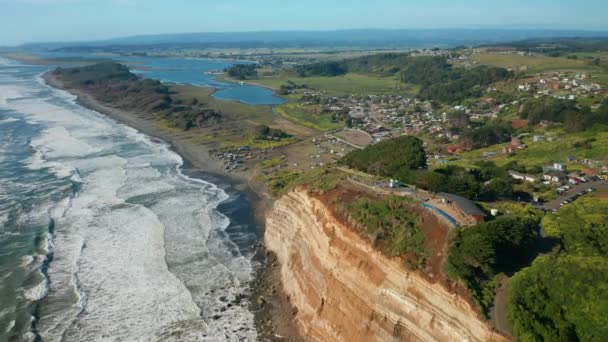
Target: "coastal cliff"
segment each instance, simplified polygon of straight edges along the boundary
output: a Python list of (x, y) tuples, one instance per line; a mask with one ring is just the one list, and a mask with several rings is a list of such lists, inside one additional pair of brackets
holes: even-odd
[(504, 341), (508, 339), (492, 330), (476, 313), (469, 303), (458, 295), (450, 292), (439, 282), (432, 283), (416, 271), (408, 270), (400, 258), (388, 258), (373, 247), (370, 241), (336, 217), (330, 207), (319, 198), (312, 195), (303, 187), (289, 193), (276, 202), (267, 216), (265, 238), (266, 247), (276, 254), (279, 263), (282, 286), (296, 310), (295, 320), (302, 336), (308, 340), (319, 341)]

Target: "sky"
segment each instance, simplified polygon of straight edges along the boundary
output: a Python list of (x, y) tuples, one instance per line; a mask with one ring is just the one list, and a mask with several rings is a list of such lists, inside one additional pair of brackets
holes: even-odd
[(360, 0), (200, 0), (0, 0), (0, 45), (15, 45), (28, 42), (69, 41), (94, 40), (145, 34), (202, 32), (289, 30), (326, 30), (360, 28), (530, 28), (608, 30), (608, 0), (482, 0)]

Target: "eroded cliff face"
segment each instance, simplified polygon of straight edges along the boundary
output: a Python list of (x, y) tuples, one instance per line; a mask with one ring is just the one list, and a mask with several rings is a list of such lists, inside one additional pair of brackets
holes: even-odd
[(494, 332), (483, 320), (479, 319), (469, 303), (447, 290), (439, 283), (433, 284), (418, 274), (405, 268), (402, 260), (398, 258), (388, 258), (374, 249), (368, 241), (334, 217), (330, 209), (318, 199), (309, 195), (304, 188), (290, 193), (277, 201), (267, 218), (265, 240), (267, 248), (275, 253), (281, 265), (281, 279), (285, 291), (298, 311), (295, 319), (302, 334), (308, 340), (321, 341), (507, 341), (505, 337)]

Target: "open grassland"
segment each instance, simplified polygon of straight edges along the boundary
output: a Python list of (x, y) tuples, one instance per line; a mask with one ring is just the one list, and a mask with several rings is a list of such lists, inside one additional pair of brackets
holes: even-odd
[(258, 78), (251, 82), (274, 89), (279, 89), (281, 85), (285, 85), (290, 81), (298, 85), (305, 85), (310, 88), (325, 91), (330, 94), (338, 95), (359, 94), (363, 94), (367, 95), (372, 94), (378, 95), (387, 94), (414, 94), (419, 90), (415, 86), (403, 84), (396, 78), (371, 76), (351, 73), (344, 75), (332, 77), (299, 77), (283, 73), (271, 76)]
[(586, 132), (573, 134), (556, 131), (557, 141), (553, 141), (533, 142), (531, 137), (522, 139), (528, 146), (528, 148), (513, 154), (501, 154), (502, 147), (506, 144), (497, 145), (464, 153), (458, 156), (458, 160), (453, 161), (450, 163), (466, 167), (471, 167), (478, 161), (483, 160), (483, 152), (498, 152), (497, 156), (488, 160), (494, 161), (499, 166), (515, 161), (524, 166), (540, 166), (554, 162), (565, 162), (569, 156), (575, 156), (578, 160), (585, 159), (604, 160), (608, 159), (608, 131), (590, 130)]
[[(216, 126), (194, 130), (183, 134), (190, 134), (187, 138), (196, 143), (206, 144), (213, 143), (219, 143), (221, 149), (228, 149), (246, 146), (257, 148), (264, 148), (277, 147), (291, 144), (303, 138), (309, 137), (315, 134), (316, 130), (300, 124), (295, 120), (287, 120), (274, 112), (270, 106), (250, 105), (232, 101), (217, 100), (212, 96), (214, 89), (210, 88), (184, 85), (175, 85), (170, 88), (175, 94), (175, 98), (187, 101), (195, 99), (213, 109), (222, 112), (225, 119)], [(292, 138), (275, 141), (260, 140), (255, 138), (256, 127), (264, 125), (281, 130), (293, 136)]]
[(603, 51), (601, 52), (578, 52), (570, 54), (570, 55), (574, 55), (581, 59), (588, 58), (598, 58), (601, 60), (608, 60), (608, 51)]
[(608, 87), (608, 61), (606, 62), (607, 68), (600, 72), (595, 72), (594, 71), (592, 80), (597, 83), (604, 87)]
[(332, 120), (331, 114), (318, 114), (313, 112), (313, 108), (294, 101), (289, 102), (276, 108), (276, 113), (288, 120), (311, 129), (319, 131), (327, 131), (340, 128), (345, 125), (341, 122), (337, 122)]
[(472, 55), (472, 58), (481, 64), (507, 68), (511, 67), (526, 66), (530, 67), (529, 72), (566, 71), (602, 71), (600, 67), (594, 66), (584, 59), (577, 59), (577, 60), (558, 57), (536, 56), (523, 56), (515, 54), (505, 54), (484, 53)]

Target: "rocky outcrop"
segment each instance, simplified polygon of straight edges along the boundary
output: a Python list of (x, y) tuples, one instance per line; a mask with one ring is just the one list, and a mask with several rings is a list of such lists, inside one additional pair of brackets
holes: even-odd
[(281, 278), (284, 289), (297, 311), (295, 319), (302, 336), (312, 341), (506, 341), (505, 337), (493, 331), (477, 314), (467, 301), (452, 293), (439, 283), (431, 283), (419, 274), (406, 268), (400, 258), (388, 258), (373, 248), (369, 241), (339, 221), (322, 201), (310, 195), (305, 189), (299, 189), (288, 194), (277, 201), (267, 217), (265, 240), (267, 248), (275, 253), (281, 265)]

